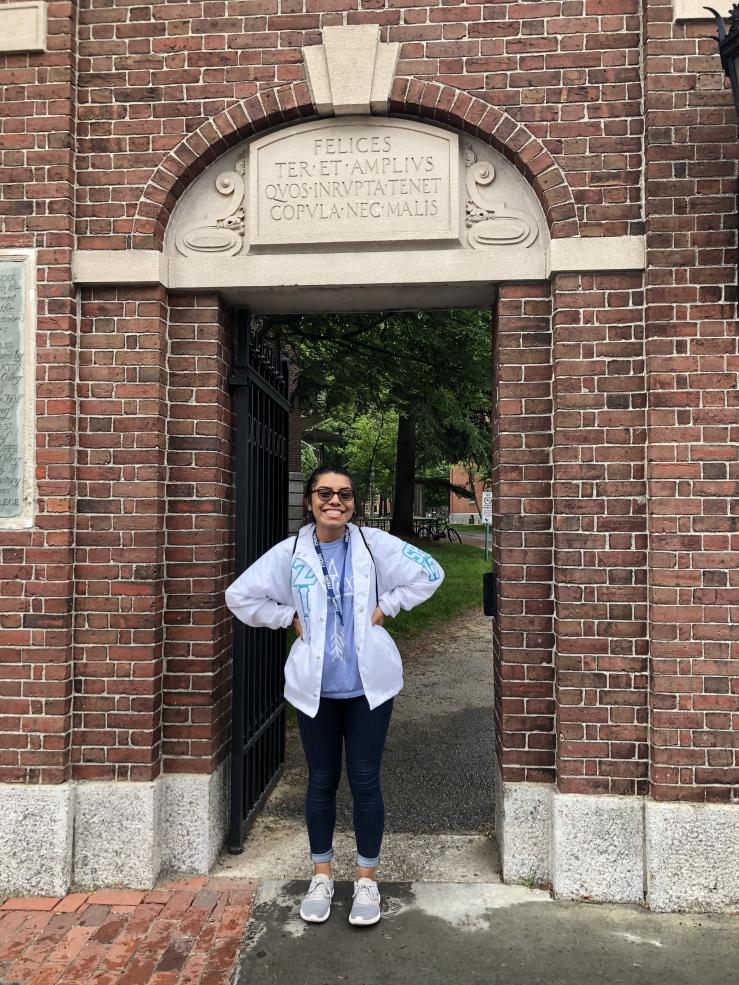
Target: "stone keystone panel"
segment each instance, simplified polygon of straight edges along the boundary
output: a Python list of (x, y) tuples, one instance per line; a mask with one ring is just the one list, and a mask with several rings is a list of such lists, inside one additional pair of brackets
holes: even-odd
[(400, 43), (381, 44), (378, 25), (326, 26), (322, 32), (323, 45), (303, 47), (303, 54), (314, 105), (321, 116), (370, 113), (387, 114), (389, 96), (400, 52)]

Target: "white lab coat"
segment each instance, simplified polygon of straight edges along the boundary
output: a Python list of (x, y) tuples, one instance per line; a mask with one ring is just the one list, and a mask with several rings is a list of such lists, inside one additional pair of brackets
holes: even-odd
[[(240, 575), (225, 591), (226, 604), (233, 614), (245, 624), (256, 627), (287, 628), (297, 611), (305, 639), (295, 639), (285, 666), (285, 699), (311, 717), (315, 717), (319, 707), (324, 653), (328, 599), (321, 565), (312, 540), (314, 524), (301, 527), (297, 540), (292, 536), (275, 545)], [(354, 636), (360, 676), (370, 708), (374, 708), (399, 692), (403, 686), (402, 663), (398, 649), (389, 633), (382, 626), (370, 624), (378, 600), (375, 593), (375, 567), (358, 528), (349, 523), (354, 583)], [(376, 562), (380, 609), (388, 616), (394, 617), (401, 608), (409, 610), (430, 597), (443, 581), (444, 571), (427, 553), (377, 528), (363, 528), (364, 536)]]

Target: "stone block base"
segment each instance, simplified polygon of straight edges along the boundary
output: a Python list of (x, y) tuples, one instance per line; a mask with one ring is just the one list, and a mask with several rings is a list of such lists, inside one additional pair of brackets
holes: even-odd
[(189, 774), (167, 774), (150, 783), (96, 781), (46, 786), (0, 785), (0, 895), (64, 895), (72, 885), (89, 889), (106, 886), (119, 886), (143, 889), (152, 888), (161, 871), (207, 874), (213, 865), (225, 838), (228, 806), (228, 760), (211, 775)]
[(60, 896), (65, 894), (71, 882), (72, 870), (74, 799), (71, 784), (36, 786), (0, 784), (0, 895), (8, 896), (25, 895)]
[(163, 811), (162, 868), (174, 872), (194, 872), (204, 875), (211, 870), (223, 845), (226, 835), (228, 812), (230, 777), (229, 762), (225, 761), (213, 775), (187, 774), (169, 774), (165, 775)]
[(570, 900), (594, 900), (613, 903), (642, 903), (644, 899), (644, 863), (643, 798), (596, 795), (566, 794), (556, 792), (552, 798), (552, 884), (556, 898)]
[(551, 784), (504, 783), (496, 776), (496, 828), (505, 883), (551, 884), (556, 899), (646, 904), (651, 910), (665, 912), (722, 912), (739, 910), (739, 812), (733, 804), (712, 805), (654, 802), (651, 798), (562, 794)]
[(667, 803), (648, 800), (645, 804), (647, 902), (652, 910), (666, 912), (682, 911), (705, 912), (739, 911), (739, 804), (711, 804)]
[(495, 782), (496, 798), (496, 831), (500, 852), (504, 882), (543, 885), (551, 882), (552, 862), (551, 854), (552, 846), (552, 788), (549, 784), (521, 783), (504, 784), (497, 773)]

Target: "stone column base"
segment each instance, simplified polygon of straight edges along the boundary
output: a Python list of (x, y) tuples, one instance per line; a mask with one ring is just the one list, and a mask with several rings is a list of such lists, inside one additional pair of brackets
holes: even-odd
[(32, 785), (0, 784), (0, 895), (9, 896), (41, 895), (60, 896), (66, 893), (72, 878), (74, 799), (72, 784), (50, 785)]
[(227, 821), (229, 764), (225, 760), (213, 774), (166, 774), (149, 783), (103, 781), (66, 783), (56, 786), (29, 786), (0, 783), (0, 895), (64, 895), (72, 885), (87, 889), (108, 886), (151, 889), (161, 872), (208, 874), (225, 839)]
[(496, 773), (496, 828), (505, 883), (551, 884), (556, 899), (617, 903), (639, 903), (659, 912), (725, 912), (739, 909), (739, 810), (732, 804), (695, 804), (655, 802), (651, 798), (571, 794), (560, 793), (552, 784), (504, 783)]

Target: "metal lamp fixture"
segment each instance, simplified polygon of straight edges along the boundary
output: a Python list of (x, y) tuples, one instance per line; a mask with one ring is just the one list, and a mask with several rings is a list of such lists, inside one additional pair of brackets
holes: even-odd
[(731, 83), (733, 98), (736, 112), (739, 118), (739, 4), (734, 4), (731, 11), (729, 31), (727, 33), (723, 18), (714, 8), (704, 7), (715, 16), (718, 29), (718, 35), (717, 39), (722, 66)]

